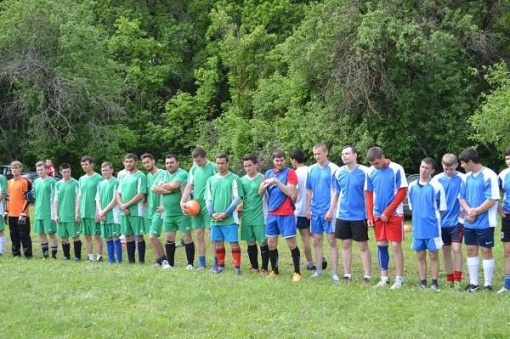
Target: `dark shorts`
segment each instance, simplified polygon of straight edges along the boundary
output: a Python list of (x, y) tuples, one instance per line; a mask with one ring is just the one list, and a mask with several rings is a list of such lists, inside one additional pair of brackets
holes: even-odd
[(502, 219), (501, 238), (502, 242), (510, 242), (510, 214), (505, 214), (507, 215), (503, 218)]
[(441, 228), (441, 235), (444, 246), (449, 246), (453, 243), (462, 243), (462, 242), (464, 235), (464, 228), (463, 224), (459, 223), (455, 226), (451, 227), (447, 227)]
[(464, 239), (466, 245), (475, 245), (486, 248), (490, 248), (494, 247), (494, 227), (491, 227), (483, 229), (471, 229), (465, 228)]
[(369, 240), (368, 233), (368, 228), (367, 224), (365, 220), (353, 221), (348, 221), (337, 219), (336, 222), (335, 233), (335, 237), (338, 239), (347, 240), (351, 239), (358, 242), (363, 242)]
[(305, 218), (307, 217), (298, 216), (297, 218), (296, 216), (296, 228), (299, 229), (309, 229), (310, 227), (310, 219)]

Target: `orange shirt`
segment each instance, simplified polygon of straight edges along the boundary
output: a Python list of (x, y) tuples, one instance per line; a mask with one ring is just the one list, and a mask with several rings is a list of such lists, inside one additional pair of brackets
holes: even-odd
[(23, 211), (27, 212), (28, 204), (23, 196), (23, 192), (29, 189), (29, 187), (27, 179), (21, 177), (16, 179), (14, 178), (9, 180), (7, 184), (7, 193), (9, 197), (7, 204), (8, 215), (11, 217), (18, 217)]

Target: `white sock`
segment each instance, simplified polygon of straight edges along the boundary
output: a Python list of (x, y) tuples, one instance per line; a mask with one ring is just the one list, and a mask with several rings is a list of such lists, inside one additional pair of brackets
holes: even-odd
[(6, 241), (5, 236), (1, 236), (0, 239), (0, 254), (5, 255), (5, 245)]
[(479, 257), (468, 257), (467, 260), (468, 271), (471, 285), (478, 285), (478, 273), (479, 261)]
[(388, 282), (389, 281), (389, 277), (383, 276), (381, 276), (381, 281)]
[(99, 261), (102, 257), (102, 255), (97, 255), (97, 260)]
[(401, 276), (396, 276), (396, 282), (398, 282), (403, 283), (404, 281), (403, 282), (403, 277)]
[(485, 260), (485, 258), (482, 262), (482, 264), (484, 272), (484, 286), (487, 286), (492, 285), (493, 275), (495, 264), (495, 263), (494, 259)]
[(94, 260), (94, 255), (92, 254), (88, 254), (88, 259), (90, 260)]

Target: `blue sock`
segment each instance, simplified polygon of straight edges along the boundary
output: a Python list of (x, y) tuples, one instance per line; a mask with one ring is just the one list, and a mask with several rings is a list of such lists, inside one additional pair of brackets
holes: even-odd
[(109, 263), (115, 263), (114, 244), (113, 240), (107, 240), (106, 243), (107, 254)]
[(217, 268), (218, 266), (218, 260), (217, 256), (214, 256), (214, 266), (213, 267)]
[(122, 261), (122, 244), (120, 239), (116, 239), (115, 241), (114, 239), (115, 257), (117, 262), (121, 263)]
[(204, 256), (199, 256), (199, 266), (206, 267), (206, 257)]
[(379, 267), (381, 271), (384, 271), (388, 270), (389, 263), (389, 259), (388, 246), (384, 246), (378, 245), (378, 253)]
[(510, 289), (510, 274), (505, 274), (504, 286), (506, 289)]

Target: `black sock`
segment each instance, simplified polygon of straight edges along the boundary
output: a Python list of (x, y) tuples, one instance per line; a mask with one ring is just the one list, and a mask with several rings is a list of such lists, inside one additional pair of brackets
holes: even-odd
[(48, 252), (49, 247), (47, 242), (45, 243), (41, 243), (41, 247), (43, 255), (44, 258), (48, 258), (49, 256), (49, 250)]
[(56, 258), (57, 253), (58, 249), (58, 245), (54, 246), (51, 246), (52, 258)]
[(176, 247), (175, 242), (171, 241), (167, 241), (165, 244), (165, 248), (167, 255), (167, 259), (170, 266), (174, 267), (175, 263), (175, 255)]
[(269, 250), (269, 261), (270, 259), (272, 269), (275, 274), (279, 274), (278, 265), (278, 250), (276, 249), (274, 250)]
[(424, 280), (420, 280), (420, 284), (424, 286), (427, 286), (427, 280), (426, 279)]
[(74, 248), (75, 258), (79, 260), (81, 260), (81, 254), (82, 244), (81, 240), (76, 240), (78, 241), (74, 241)]
[(128, 258), (129, 263), (131, 264), (135, 263), (135, 255), (136, 245), (135, 241), (129, 241), (131, 242), (126, 242), (126, 246)]
[(269, 255), (269, 251), (267, 243), (266, 245), (262, 246), (260, 246), (260, 250), (262, 263), (262, 267), (261, 268), (266, 271), (268, 271)]
[(436, 285), (437, 287), (438, 283), (438, 279), (432, 279), (432, 285)]
[(291, 254), (294, 266), (294, 272), (299, 273), (300, 273), (300, 252), (298, 247), (297, 247), (292, 250), (291, 249)]
[(140, 241), (138, 241), (138, 247), (139, 263), (143, 264), (144, 262), (145, 264), (145, 259), (146, 245), (144, 240)]
[(192, 265), (193, 266), (195, 254), (195, 247), (194, 242), (190, 242), (192, 243), (185, 244), (185, 250), (188, 263), (188, 265)]
[(69, 260), (70, 258), (70, 244), (68, 243), (62, 243), (62, 250), (65, 258)]
[(256, 245), (255, 244), (253, 245), (248, 245), (247, 250), (248, 255), (251, 265), (252, 268), (257, 269), (259, 268), (258, 259), (258, 249)]

